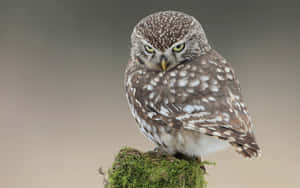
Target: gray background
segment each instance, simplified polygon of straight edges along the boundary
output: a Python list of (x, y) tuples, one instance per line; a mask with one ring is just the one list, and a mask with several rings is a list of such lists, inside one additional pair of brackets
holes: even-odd
[(94, 188), (102, 187), (102, 180), (97, 172), (99, 166), (109, 167), (117, 151), (123, 146), (131, 146), (145, 151), (152, 149), (153, 145), (140, 134), (128, 109), (123, 88), (123, 72), (127, 63), (130, 45), (129, 40), (132, 29), (139, 19), (156, 11), (173, 9), (183, 11), (196, 17), (202, 24), (213, 47), (232, 63), (240, 79), (245, 100), (254, 119), (257, 138), (263, 150), (263, 156), (255, 160), (244, 160), (231, 150), (210, 155), (205, 159), (218, 162), (216, 167), (209, 167), (209, 187), (236, 188), (261, 187), (266, 188), (299, 187), (300, 148), (300, 119), (299, 115), (300, 69), (300, 3), (289, 1), (276, 2), (271, 0), (257, 1), (140, 1), (94, 1), (40, 0), (6, 1), (0, 0), (0, 160), (0, 186), (7, 188), (62, 188), (66, 187), (79, 188), (85, 187)]

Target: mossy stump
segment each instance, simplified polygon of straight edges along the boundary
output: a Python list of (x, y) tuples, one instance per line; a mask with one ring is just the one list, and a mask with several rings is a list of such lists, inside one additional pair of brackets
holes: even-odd
[(143, 153), (135, 149), (129, 148), (121, 149), (114, 162), (113, 167), (109, 170), (108, 175), (108, 183), (106, 186), (109, 188), (205, 188), (207, 184), (204, 176), (206, 173), (201, 166), (209, 163), (207, 162), (200, 163), (196, 160), (192, 159), (188, 160), (184, 159), (178, 159), (172, 156), (162, 153), (151, 151), (152, 152)]

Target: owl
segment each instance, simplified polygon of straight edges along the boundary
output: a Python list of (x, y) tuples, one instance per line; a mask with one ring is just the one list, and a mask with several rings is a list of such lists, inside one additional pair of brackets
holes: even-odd
[(161, 149), (172, 155), (180, 154), (201, 159), (204, 155), (231, 147), (245, 158), (253, 158), (260, 155), (260, 149), (256, 141), (250, 116), (241, 94), (240, 84), (230, 63), (212, 48), (200, 23), (193, 17), (184, 13), (175, 11), (165, 11), (152, 14), (144, 18), (135, 26), (131, 36), (131, 49), (130, 58), (125, 73), (125, 90), (130, 109), (142, 133)]

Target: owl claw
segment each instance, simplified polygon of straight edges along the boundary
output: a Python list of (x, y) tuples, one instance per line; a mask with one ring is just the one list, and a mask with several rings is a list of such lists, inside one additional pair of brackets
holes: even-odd
[(157, 153), (161, 152), (163, 150), (159, 147), (155, 147), (153, 151)]
[(160, 154), (169, 154), (167, 152), (160, 147), (155, 147), (153, 151)]
[(163, 155), (168, 155), (168, 153), (161, 148), (159, 147), (155, 147), (153, 151), (148, 151), (147, 153), (153, 154), (158, 155), (156, 154)]

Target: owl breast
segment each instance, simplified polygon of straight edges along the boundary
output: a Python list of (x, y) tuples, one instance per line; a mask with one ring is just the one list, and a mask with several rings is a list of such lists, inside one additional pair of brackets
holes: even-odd
[[(190, 62), (186, 64), (182, 64), (171, 70), (166, 72), (148, 72), (144, 74), (144, 76), (137, 77), (138, 83), (140, 83), (135, 86), (137, 91), (136, 96), (138, 100), (143, 101), (145, 106), (148, 106), (165, 116), (170, 117), (176, 117), (179, 115), (190, 114), (199, 111), (211, 111), (212, 108), (215, 108), (216, 100), (223, 94), (220, 92), (221, 84), (220, 80), (211, 76), (211, 66), (204, 66), (209, 63), (205, 61), (201, 61), (201, 63), (195, 62)], [(218, 102), (223, 102), (219, 100)]]

